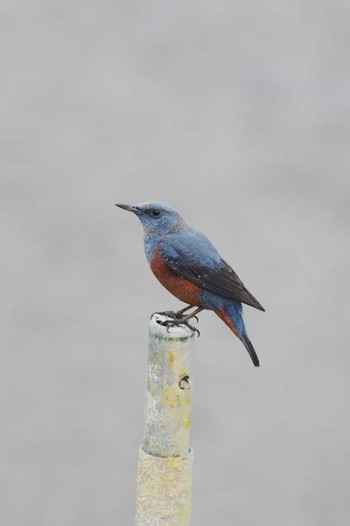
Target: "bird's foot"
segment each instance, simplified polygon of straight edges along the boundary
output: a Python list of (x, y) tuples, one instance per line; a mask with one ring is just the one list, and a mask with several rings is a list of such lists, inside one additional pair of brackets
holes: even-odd
[(169, 318), (176, 319), (177, 317), (177, 312), (173, 311), (165, 311), (161, 312), (155, 312), (151, 315), (150, 319), (155, 315), (159, 315), (168, 317)]
[(200, 331), (195, 327), (191, 324), (189, 322), (187, 317), (180, 318), (174, 317), (174, 319), (170, 320), (166, 320), (162, 322), (157, 322), (161, 325), (166, 327), (168, 333), (171, 327), (176, 327), (182, 325), (184, 325), (194, 332), (198, 333), (198, 338), (200, 335)]
[[(184, 324), (184, 325), (194, 332), (196, 332), (198, 336), (199, 337), (200, 337), (200, 333), (199, 329), (198, 329), (191, 324), (187, 321), (182, 323)], [(195, 317), (197, 320), (198, 323), (198, 319), (195, 315)]]
[(191, 307), (185, 307), (187, 308), (177, 311), (171, 311), (155, 312), (152, 314), (150, 318), (157, 314), (158, 315), (166, 316), (166, 317), (174, 319), (189, 319), (190, 317), (194, 317), (198, 323), (199, 319), (196, 315), (191, 316), (191, 314), (188, 318), (188, 316), (184, 317), (183, 313)]
[(196, 319), (196, 320), (198, 324), (199, 319), (195, 314), (186, 316), (184, 318), (183, 314), (183, 310), (179, 310), (181, 311), (174, 312), (174, 317), (176, 320), (180, 320), (184, 325), (185, 323), (185, 321), (192, 318)]

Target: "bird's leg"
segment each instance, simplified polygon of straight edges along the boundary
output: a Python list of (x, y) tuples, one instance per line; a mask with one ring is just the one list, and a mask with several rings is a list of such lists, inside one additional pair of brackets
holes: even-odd
[(197, 316), (195, 315), (205, 309), (202, 307), (200, 307), (188, 315), (178, 320), (179, 322), (183, 324), (189, 328), (193, 331), (197, 332), (199, 338), (200, 334), (200, 331), (195, 327), (187, 321), (194, 317), (197, 321), (198, 322), (199, 321)]
[[(179, 323), (184, 323), (188, 322), (188, 320), (194, 317), (198, 323), (198, 321), (199, 321), (197, 316), (195, 315), (197, 314), (203, 310), (204, 310), (204, 307), (198, 307), (197, 309), (188, 315), (184, 317), (178, 319)], [(177, 314), (179, 314), (178, 312)]]
[(182, 318), (183, 313), (194, 307), (194, 305), (189, 305), (184, 308), (180, 310), (175, 312), (176, 318)]
[(160, 312), (155, 312), (150, 316), (150, 320), (155, 314), (165, 316), (169, 318), (176, 319), (176, 314), (178, 314), (174, 311), (164, 311)]
[[(183, 312), (184, 312), (195, 306), (187, 306), (187, 307), (181, 310), (174, 313), (171, 311), (167, 311), (167, 313), (170, 312), (176, 316), (169, 316), (175, 319), (170, 320), (166, 320), (160, 324), (164, 325), (179, 325), (184, 323), (191, 319), (193, 317), (194, 317), (198, 320), (196, 314), (200, 312), (205, 309), (203, 307), (199, 307), (194, 311), (188, 315), (186, 316), (182, 316)], [(159, 313), (157, 314), (162, 314), (166, 315), (166, 313)]]
[(194, 307), (193, 305), (189, 305), (184, 308), (178, 311), (172, 311), (154, 312), (151, 316), (152, 319), (153, 315), (157, 314), (172, 318), (172, 319), (181, 318), (183, 313), (190, 309)]
[[(178, 318), (170, 320), (164, 320), (166, 321), (159, 323), (162, 325), (166, 326), (167, 330), (171, 327), (177, 326), (180, 325), (184, 325), (191, 329), (192, 330), (198, 333), (198, 337), (200, 335), (200, 331), (192, 325), (189, 322), (190, 319), (194, 317), (200, 312), (205, 309), (203, 307), (199, 307), (193, 312), (188, 315), (181, 318)], [(187, 308), (183, 310), (183, 312), (189, 308), (187, 306)]]

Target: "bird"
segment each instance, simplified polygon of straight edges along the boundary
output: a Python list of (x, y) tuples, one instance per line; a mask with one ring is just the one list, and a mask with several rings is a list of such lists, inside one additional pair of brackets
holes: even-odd
[[(178, 212), (163, 202), (149, 201), (136, 205), (130, 205), (119, 203), (114, 204), (124, 210), (129, 211), (136, 215), (143, 226), (145, 255), (152, 271), (161, 284), (171, 293), (188, 306), (176, 312), (170, 311), (163, 312), (171, 318), (161, 323), (169, 327), (184, 324), (200, 333), (188, 321), (204, 309), (213, 311), (242, 342), (249, 354), (254, 366), (259, 367), (259, 359), (247, 333), (243, 318), (242, 304), (248, 305), (264, 312), (264, 308), (248, 290), (235, 272), (205, 235), (188, 225)], [(185, 315), (192, 308), (196, 309)]]

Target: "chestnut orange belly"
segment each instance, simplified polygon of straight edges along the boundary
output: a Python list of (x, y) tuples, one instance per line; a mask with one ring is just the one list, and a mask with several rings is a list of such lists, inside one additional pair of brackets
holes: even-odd
[(176, 297), (187, 304), (192, 305), (201, 306), (200, 296), (201, 288), (187, 279), (176, 275), (169, 269), (161, 257), (157, 248), (150, 266), (153, 273), (164, 287)]

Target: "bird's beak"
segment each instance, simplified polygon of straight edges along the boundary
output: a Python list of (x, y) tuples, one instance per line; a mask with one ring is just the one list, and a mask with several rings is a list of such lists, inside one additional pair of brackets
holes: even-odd
[(117, 206), (127, 211), (129, 211), (134, 213), (137, 215), (142, 215), (143, 213), (142, 211), (135, 206), (128, 205), (119, 203), (116, 203), (115, 206)]

